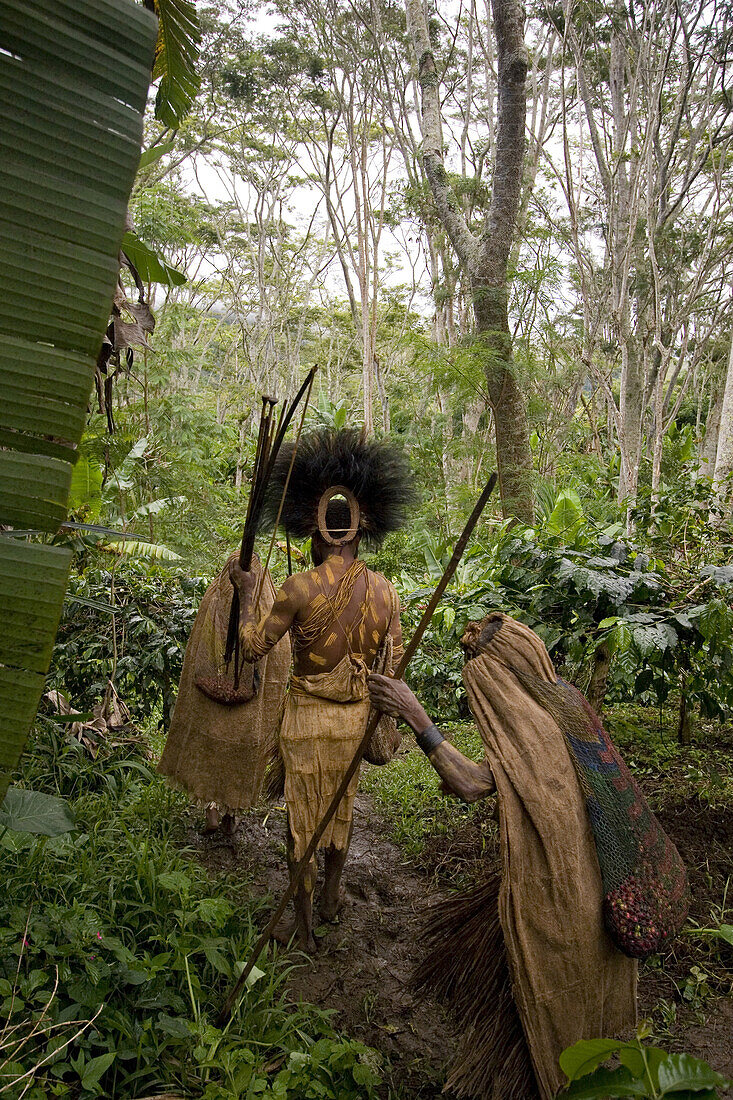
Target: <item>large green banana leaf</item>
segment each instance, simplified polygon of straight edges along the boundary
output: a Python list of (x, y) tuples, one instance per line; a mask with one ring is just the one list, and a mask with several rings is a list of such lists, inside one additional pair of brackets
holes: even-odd
[[(143, 118), (157, 32), (155, 15), (129, 0), (0, 0), (0, 441), (0, 525), (54, 532), (65, 517), (76, 445), (83, 430), (97, 356), (109, 316), (128, 199), (139, 160)], [(67, 549), (32, 543), (6, 532), (0, 536), (0, 803), (26, 740), (44, 682), (63, 601), (71, 554)]]

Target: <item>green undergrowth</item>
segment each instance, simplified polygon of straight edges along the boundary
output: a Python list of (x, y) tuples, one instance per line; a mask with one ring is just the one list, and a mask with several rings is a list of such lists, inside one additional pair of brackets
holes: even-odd
[(693, 800), (709, 807), (733, 806), (733, 729), (714, 720), (698, 721), (689, 745), (680, 744), (677, 735), (678, 712), (672, 707), (662, 709), (628, 704), (617, 704), (604, 713), (604, 722), (614, 742), (654, 805)]
[[(679, 745), (676, 733), (676, 712), (671, 708), (660, 709), (624, 704), (607, 708), (603, 720), (616, 745), (653, 804), (658, 807), (670, 801), (697, 800), (703, 806), (733, 806), (733, 732), (715, 722), (698, 725), (690, 745)], [(420, 856), (431, 839), (456, 833), (468, 823), (475, 823), (486, 816), (486, 807), (478, 803), (470, 807), (441, 793), (439, 777), (408, 734), (403, 743), (410, 748), (385, 767), (366, 766), (362, 771), (361, 788), (371, 794), (377, 807), (389, 823), (391, 838), (411, 856)], [(466, 756), (478, 762), (484, 757), (481, 739), (473, 723), (441, 723), (441, 729)]]
[(298, 1098), (366, 1098), (379, 1096), (380, 1062), (377, 1053), (334, 1032), (327, 1011), (285, 999), (289, 966), (280, 957), (263, 961), (227, 1028), (215, 1027), (216, 1013), (256, 935), (255, 922), (264, 900), (251, 897), (246, 880), (218, 876), (214, 881), (186, 852), (180, 823), (186, 800), (166, 787), (138, 744), (122, 744), (91, 759), (86, 749), (53, 722), (41, 720), (22, 776), (25, 785), (69, 798), (77, 823), (77, 831), (48, 840), (7, 832), (0, 839), (0, 1090), (8, 1100), (106, 1096), (122, 1099), (159, 1094), (215, 1100), (257, 1097)]
[[(410, 750), (400, 755), (387, 766), (377, 767), (371, 766), (363, 768), (360, 788), (372, 795), (376, 806), (390, 824), (390, 838), (400, 845), (409, 856), (418, 857), (423, 853), (427, 840), (437, 837), (447, 837), (459, 831), (479, 814), (483, 816), (483, 806), (467, 806), (455, 798), (444, 795), (440, 789), (440, 779), (422, 752), (417, 749), (412, 738), (408, 735), (403, 742)], [(471, 723), (441, 723), (441, 729), (466, 756), (477, 761), (483, 758), (482, 740)]]
[[(47, 840), (6, 832), (0, 839), (0, 1087), (9, 1100), (27, 1098), (113, 1096), (122, 1100), (157, 1095), (223, 1100), (235, 1097), (338, 1098), (385, 1096), (379, 1054), (335, 1032), (328, 1013), (306, 1003), (290, 1004), (285, 993), (290, 964), (280, 957), (266, 959), (226, 1030), (215, 1027), (216, 1013), (242, 959), (248, 955), (265, 900), (252, 895), (246, 878), (209, 874), (185, 849), (185, 798), (169, 790), (155, 772), (143, 742), (102, 746), (96, 760), (56, 722), (41, 718), (22, 775), (24, 785), (69, 799), (78, 824), (75, 832)], [(471, 808), (440, 793), (438, 776), (408, 738), (411, 749), (384, 768), (365, 767), (362, 780), (396, 841), (414, 864), (457, 886), (470, 879), (486, 855), (496, 856), (496, 827), (491, 816), (492, 799)], [(674, 715), (626, 705), (609, 709), (606, 719), (612, 735), (657, 808), (688, 802), (704, 813), (721, 813), (730, 802), (730, 734), (716, 725), (695, 730), (693, 746), (679, 746), (675, 738)], [(654, 1012), (656, 1026), (674, 1034), (677, 1005), (705, 1011), (712, 998), (725, 989), (733, 947), (726, 938), (732, 915), (724, 884), (711, 889), (708, 907), (690, 922), (683, 939), (688, 948), (673, 971), (675, 986)], [(474, 760), (482, 757), (481, 740), (468, 723), (444, 727), (457, 746)], [(651, 967), (672, 965), (661, 959)]]

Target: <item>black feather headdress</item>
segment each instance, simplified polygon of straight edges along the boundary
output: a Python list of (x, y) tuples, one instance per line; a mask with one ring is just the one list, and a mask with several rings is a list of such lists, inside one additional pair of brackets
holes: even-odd
[[(325, 491), (336, 485), (345, 487), (353, 493), (360, 510), (359, 532), (370, 545), (378, 545), (388, 533), (406, 525), (409, 508), (415, 498), (412, 475), (405, 455), (395, 446), (386, 442), (365, 438), (359, 429), (321, 429), (304, 434), (299, 441), (280, 521), (287, 532), (297, 538), (308, 538), (318, 529), (318, 505)], [(262, 520), (262, 528), (272, 528), (276, 519), (293, 454), (293, 442), (281, 446), (268, 484)], [(333, 500), (325, 516), (329, 526), (341, 527), (339, 503), (344, 507), (344, 501)]]

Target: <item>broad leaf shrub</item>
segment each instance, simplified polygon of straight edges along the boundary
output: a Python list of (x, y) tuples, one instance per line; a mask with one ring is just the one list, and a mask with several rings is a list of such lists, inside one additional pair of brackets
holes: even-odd
[(67, 695), (73, 706), (80, 711), (90, 710), (102, 698), (108, 678), (114, 673), (116, 689), (135, 717), (144, 722), (153, 710), (167, 716), (171, 710), (181, 672), (183, 656), (199, 603), (208, 583), (206, 578), (190, 577), (161, 565), (122, 560), (99, 563), (97, 554), (97, 561), (82, 572), (72, 572), (52, 660), (52, 683)]
[[(649, 1034), (642, 1025), (638, 1038), (628, 1043), (610, 1039), (583, 1040), (562, 1052), (559, 1063), (568, 1078), (568, 1086), (558, 1094), (558, 1100), (583, 1100), (637, 1097), (654, 1100), (673, 1095), (676, 1100), (719, 1100), (719, 1089), (727, 1089), (732, 1083), (706, 1063), (687, 1054), (671, 1054), (658, 1047), (645, 1045), (641, 1040)], [(602, 1065), (615, 1057), (621, 1065), (609, 1070)]]
[(128, 746), (91, 758), (77, 742), (68, 742), (62, 725), (41, 719), (22, 778), (35, 788), (71, 799), (77, 831), (47, 839), (0, 829), (0, 873), (4, 897), (0, 930), (0, 1087), (9, 1100), (44, 1100), (48, 1097), (145, 1096), (162, 1092), (218, 1100), (250, 1097), (367, 1099), (378, 1096), (379, 1055), (336, 1034), (327, 1013), (307, 1004), (289, 1004), (284, 993), (288, 969), (281, 960), (265, 958), (228, 1029), (218, 1030), (213, 1021), (239, 965), (248, 954), (256, 934), (254, 922), (262, 902), (249, 896), (246, 882), (211, 878), (174, 840), (185, 799), (168, 789), (143, 757)]
[[(725, 563), (729, 548), (712, 538), (706, 522), (690, 529), (688, 553), (674, 554), (623, 539), (619, 523), (600, 529), (586, 520), (575, 492), (562, 492), (544, 525), (535, 529), (503, 525), (489, 539), (470, 546), (409, 672), (410, 682), (428, 708), (445, 718), (467, 716), (461, 677), (460, 638), (468, 620), (481, 618), (490, 610), (500, 608), (529, 624), (543, 639), (559, 671), (586, 690), (595, 661), (605, 646), (611, 665), (608, 680), (609, 699), (661, 706), (675, 690), (708, 717), (726, 717), (733, 707), (733, 567)], [(417, 540), (424, 556), (424, 571), (404, 570), (398, 580), (406, 610), (405, 626), (408, 637), (453, 549), (426, 532)]]
[(74, 830), (76, 826), (73, 818), (65, 801), (47, 793), (18, 787), (10, 787), (0, 807), (0, 830), (50, 837), (55, 837)]
[[(586, 518), (576, 494), (568, 490), (557, 497), (542, 526), (532, 529), (502, 525), (470, 546), (408, 671), (408, 678), (429, 710), (444, 719), (469, 717), (461, 679), (460, 639), (468, 619), (478, 619), (497, 607), (517, 616), (540, 634), (561, 673), (586, 691), (597, 655), (605, 648), (610, 661), (607, 701), (659, 706), (681, 693), (707, 717), (726, 717), (733, 707), (733, 567), (725, 563), (729, 553), (700, 517), (698, 530), (688, 507), (689, 541), (685, 556), (625, 541), (618, 523), (600, 529)], [(98, 702), (113, 669), (118, 692), (138, 719), (157, 711), (165, 722), (174, 700), (187, 638), (209, 578), (187, 576), (179, 566), (119, 559), (97, 552), (86, 555), (86, 565), (72, 575), (52, 664), (53, 685), (64, 691), (77, 709), (86, 710)], [(394, 535), (369, 563), (394, 578), (402, 594), (404, 635), (410, 636), (451, 553), (453, 544), (421, 531), (410, 536)]]

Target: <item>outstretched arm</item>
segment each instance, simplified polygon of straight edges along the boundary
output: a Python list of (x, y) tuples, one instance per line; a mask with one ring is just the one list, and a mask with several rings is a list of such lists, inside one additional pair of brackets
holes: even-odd
[(369, 676), (368, 683), (371, 702), (375, 708), (405, 721), (413, 730), (420, 746), (427, 754), (431, 764), (442, 778), (444, 791), (459, 797), (469, 804), (493, 793), (496, 789), (493, 776), (487, 763), (478, 764), (468, 759), (454, 746), (443, 738), (413, 693), (405, 682), (373, 673)]
[(259, 578), (254, 572), (244, 572), (235, 559), (231, 562), (229, 571), (231, 580), (239, 592), (240, 604), (240, 617), (239, 630), (242, 655), (246, 661), (256, 661), (266, 654), (284, 635), (290, 627), (299, 608), (299, 599), (295, 586), (290, 583), (290, 577), (278, 592), (270, 612), (257, 623), (253, 621), (256, 610), (253, 605)]

